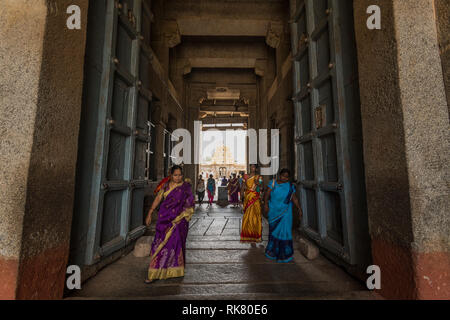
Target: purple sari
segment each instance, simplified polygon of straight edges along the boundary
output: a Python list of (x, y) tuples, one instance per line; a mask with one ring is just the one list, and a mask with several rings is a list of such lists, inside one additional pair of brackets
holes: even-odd
[(159, 279), (164, 279), (184, 276), (185, 254), (185, 245), (188, 232), (189, 222), (194, 212), (194, 197), (191, 190), (191, 185), (185, 181), (170, 190), (168, 182), (161, 190), (160, 193), (163, 199), (160, 206), (156, 228), (156, 233), (152, 245), (150, 254), (151, 260), (148, 272), (148, 280)]
[(235, 179), (230, 180), (228, 187), (229, 187), (229, 193), (230, 203), (234, 204), (238, 204), (239, 202), (239, 181), (237, 178), (233, 178)]

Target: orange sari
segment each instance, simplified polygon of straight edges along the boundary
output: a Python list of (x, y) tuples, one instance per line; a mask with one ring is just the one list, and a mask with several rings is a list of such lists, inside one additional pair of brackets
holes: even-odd
[(246, 183), (246, 190), (244, 196), (244, 202), (243, 206), (244, 210), (244, 215), (242, 220), (242, 224), (240, 242), (262, 242), (262, 224), (260, 196), (256, 190), (257, 182), (260, 178), (259, 174), (249, 178), (248, 178), (243, 182)]

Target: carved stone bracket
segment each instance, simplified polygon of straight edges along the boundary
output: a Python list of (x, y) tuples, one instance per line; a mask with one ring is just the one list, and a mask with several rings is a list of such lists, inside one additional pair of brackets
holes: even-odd
[(166, 45), (170, 48), (172, 48), (181, 43), (181, 37), (177, 21), (165, 21), (163, 24), (163, 34)]
[(189, 62), (185, 64), (183, 70), (183, 75), (186, 75), (191, 73), (192, 69), (192, 66)]
[(283, 24), (280, 22), (278, 22), (273, 21), (269, 23), (268, 28), (266, 39), (266, 44), (273, 48), (277, 48), (280, 44), (283, 32)]
[(265, 72), (266, 62), (266, 60), (256, 60), (255, 63), (255, 68), (254, 66), (255, 74), (258, 76), (263, 77)]
[(154, 121), (156, 123), (160, 122), (162, 119), (162, 109), (161, 102), (157, 101), (159, 102), (154, 101), (153, 104), (152, 121)]

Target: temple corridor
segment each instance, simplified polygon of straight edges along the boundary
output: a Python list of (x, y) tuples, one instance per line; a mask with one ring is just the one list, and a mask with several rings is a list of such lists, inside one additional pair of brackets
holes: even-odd
[[(98, 298), (299, 299), (375, 299), (379, 296), (389, 299), (450, 299), (450, 135), (449, 124), (450, 78), (450, 0), (437, 0), (2, 0), (0, 7), (0, 203), (0, 299), (94, 299)], [(295, 263), (275, 264), (264, 257), (264, 243), (255, 246), (239, 243), (240, 210), (223, 207), (227, 192), (216, 192), (217, 206), (197, 209), (191, 222), (187, 245), (185, 277), (144, 285), (149, 258), (133, 256), (134, 246), (152, 238), (152, 227), (146, 227), (146, 217), (158, 192), (158, 185), (168, 177), (174, 165), (181, 165), (183, 178), (191, 182), (193, 192), (198, 191), (198, 182), (212, 174), (215, 179), (250, 173), (250, 164), (258, 164), (263, 197), (271, 181), (288, 168), (303, 215), (294, 214), (287, 227), (294, 231)], [(369, 27), (376, 14), (367, 13), (378, 7), (381, 29)], [(380, 279), (371, 294), (366, 287), (367, 279)], [(80, 292), (66, 281), (73, 276), (82, 285)], [(79, 20), (79, 28), (69, 28), (71, 20)], [(267, 220), (263, 229), (267, 241)]]
[(377, 299), (377, 295), (365, 289), (361, 282), (356, 281), (341, 269), (321, 256), (311, 261), (302, 256), (295, 244), (294, 262), (278, 264), (265, 258), (264, 249), (267, 242), (268, 232), (267, 220), (263, 217), (263, 242), (257, 245), (239, 243), (239, 237), (242, 213), (240, 209), (228, 208), (221, 208), (215, 205), (208, 211), (204, 203), (202, 207), (197, 209), (191, 221), (187, 244), (185, 277), (161, 280), (149, 285), (143, 282), (150, 261), (149, 257), (141, 258), (135, 257), (132, 252), (106, 267), (93, 278), (84, 283), (81, 290), (67, 298), (74, 299), (189, 299), (197, 300), (210, 299)]

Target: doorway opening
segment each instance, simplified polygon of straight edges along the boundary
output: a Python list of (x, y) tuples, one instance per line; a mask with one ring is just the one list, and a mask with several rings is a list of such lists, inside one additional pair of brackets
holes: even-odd
[(202, 125), (202, 135), (200, 153), (199, 176), (201, 175), (206, 182), (211, 175), (216, 182), (216, 189), (214, 201), (218, 199), (218, 187), (222, 185), (224, 177), (228, 181), (233, 174), (237, 176), (242, 175), (246, 171), (247, 163), (247, 140), (246, 138), (247, 132), (245, 123), (223, 123), (221, 124), (206, 124)]

